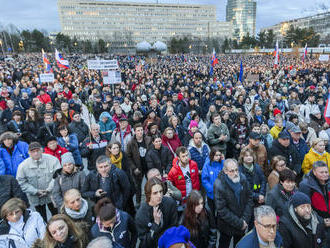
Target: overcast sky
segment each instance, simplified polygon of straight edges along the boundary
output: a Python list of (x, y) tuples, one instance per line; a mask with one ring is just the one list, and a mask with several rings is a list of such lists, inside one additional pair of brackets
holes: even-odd
[[(43, 29), (52, 32), (56, 32), (61, 31), (61, 29), (57, 12), (57, 0), (2, 0), (1, 3), (0, 28), (11, 23), (18, 27), (20, 29)], [(257, 0), (257, 16), (256, 20), (257, 32), (263, 27), (266, 27), (283, 21), (314, 14), (322, 12), (326, 9), (330, 10), (330, 4), (328, 0)], [(221, 21), (225, 21), (225, 10), (227, 0), (157, 0), (161, 3), (182, 3), (186, 4), (190, 3), (199, 4), (213, 4), (217, 6), (217, 19)], [(136, 0), (133, 2), (156, 2), (156, 0), (152, 1), (140, 0)]]

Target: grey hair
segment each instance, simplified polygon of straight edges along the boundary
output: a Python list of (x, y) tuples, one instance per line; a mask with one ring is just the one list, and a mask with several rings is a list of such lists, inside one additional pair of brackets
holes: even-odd
[(96, 161), (96, 165), (103, 163), (105, 163), (105, 162), (109, 164), (110, 166), (111, 162), (110, 158), (105, 155), (102, 155), (98, 157)]
[(276, 214), (273, 208), (267, 205), (263, 205), (259, 207), (254, 209), (254, 214), (255, 220), (257, 220), (259, 222), (262, 220), (260, 219), (266, 216), (274, 216), (272, 217), (276, 218)]
[(230, 159), (227, 159), (224, 161), (223, 168), (227, 169), (227, 167), (231, 164), (236, 164), (238, 167), (238, 163), (236, 159), (228, 158)]
[(317, 161), (315, 162), (314, 162), (312, 166), (314, 170), (315, 169), (321, 167), (328, 167), (326, 163), (323, 161)]
[(147, 181), (149, 178), (150, 173), (152, 173), (156, 172), (156, 171), (160, 173), (159, 169), (157, 168), (153, 168), (149, 169), (146, 176), (147, 176)]
[(91, 129), (94, 128), (100, 128), (100, 125), (96, 123), (92, 123), (90, 127)]
[(104, 247), (109, 248), (113, 248), (112, 242), (108, 237), (104, 236), (99, 236), (101, 237), (98, 237), (94, 239), (88, 244), (87, 248), (99, 248)]

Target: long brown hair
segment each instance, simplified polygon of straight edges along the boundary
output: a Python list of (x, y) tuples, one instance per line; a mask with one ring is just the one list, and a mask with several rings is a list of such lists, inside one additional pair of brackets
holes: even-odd
[(207, 217), (205, 208), (203, 206), (203, 209), (200, 214), (197, 215), (195, 211), (196, 206), (198, 206), (201, 199), (203, 200), (203, 197), (198, 190), (192, 190), (187, 200), (186, 204), (186, 208), (184, 211), (184, 218), (183, 225), (189, 230), (191, 235), (194, 236), (198, 236), (198, 233), (200, 229), (201, 224), (205, 221), (207, 221)]

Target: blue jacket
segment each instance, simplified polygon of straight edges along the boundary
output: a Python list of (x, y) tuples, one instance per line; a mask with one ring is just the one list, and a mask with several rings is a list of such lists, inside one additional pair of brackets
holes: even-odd
[(27, 143), (22, 141), (18, 141), (15, 145), (14, 143), (14, 148), (12, 154), (10, 155), (6, 148), (2, 145), (0, 147), (0, 175), (11, 175), (15, 177), (16, 179), (16, 174), (19, 164), (27, 158), (29, 157), (28, 152), (28, 145)]
[[(100, 131), (101, 133), (107, 131), (111, 130), (112, 132), (110, 133), (108, 133), (104, 134), (104, 136), (109, 142), (111, 139), (112, 133), (114, 130), (116, 128), (116, 124), (112, 119), (111, 115), (107, 112), (102, 112), (99, 118), (99, 123), (98, 123), (100, 126)], [(105, 123), (102, 121), (103, 117), (107, 117), (108, 119), (106, 123)]]
[(249, 182), (250, 188), (253, 194), (253, 199), (256, 203), (258, 201), (259, 195), (261, 195), (265, 196), (266, 194), (266, 179), (263, 172), (261, 168), (258, 164), (254, 164), (254, 168), (252, 173), (251, 173), (242, 165), (239, 166), (240, 173), (244, 174), (248, 182)]
[(69, 144), (67, 145), (62, 136), (57, 138), (58, 145), (65, 148), (72, 153), (76, 165), (82, 165), (82, 158), (79, 149), (79, 145), (77, 135), (74, 133), (69, 135)]
[(295, 147), (298, 152), (299, 156), (299, 160), (301, 160), (298, 162), (302, 163), (306, 154), (308, 153), (309, 149), (307, 144), (305, 140), (302, 138), (299, 139), (299, 143), (297, 145), (293, 143), (293, 141), (291, 137), (290, 140), (291, 144)]
[(95, 224), (91, 227), (91, 234), (94, 239), (101, 236), (105, 236), (112, 240), (113, 244), (119, 245), (119, 247), (131, 248), (135, 247), (137, 240), (137, 232), (133, 218), (130, 215), (123, 211), (116, 209), (116, 221), (114, 227), (110, 230), (103, 227), (99, 219), (97, 219)]
[[(259, 248), (259, 242), (256, 230), (254, 227), (250, 232), (243, 237), (236, 246), (236, 248)], [(283, 247), (283, 241), (281, 236), (278, 231), (276, 234), (276, 236), (274, 241), (276, 248), (280, 248)]]
[(197, 163), (199, 171), (200, 170), (202, 170), (204, 164), (208, 156), (209, 156), (210, 150), (208, 146), (208, 145), (203, 142), (202, 145), (202, 149), (201, 154), (194, 145), (193, 142), (192, 138), (190, 141), (190, 143), (188, 148), (190, 155), (191, 159)]
[(218, 174), (222, 171), (223, 167), (223, 163), (224, 161), (219, 162), (215, 162), (215, 161), (211, 163), (209, 157), (207, 157), (202, 171), (201, 178), (202, 184), (206, 191), (207, 195), (210, 199), (214, 199), (214, 197), (213, 186), (215, 181), (218, 176)]

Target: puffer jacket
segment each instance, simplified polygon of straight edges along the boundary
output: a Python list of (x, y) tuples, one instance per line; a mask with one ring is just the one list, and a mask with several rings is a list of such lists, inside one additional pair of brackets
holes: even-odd
[(206, 143), (202, 142), (202, 145), (200, 149), (196, 147), (193, 141), (193, 139), (191, 139), (189, 143), (188, 150), (190, 154), (191, 159), (195, 161), (197, 163), (199, 171), (200, 170), (202, 170), (205, 162), (208, 157), (210, 152), (210, 148), (209, 147)]
[[(112, 133), (115, 129), (116, 128), (116, 124), (112, 119), (112, 118), (108, 112), (102, 112), (99, 118), (99, 123), (98, 123), (100, 126), (100, 133), (105, 132), (110, 130), (112, 132), (103, 134), (105, 138), (109, 141), (111, 140)], [(106, 117), (108, 118), (107, 122), (104, 123), (103, 120), (104, 117)]]
[(96, 219), (96, 223), (93, 226), (91, 230), (92, 237), (95, 238), (102, 236), (105, 236), (112, 240), (113, 243), (116, 243), (126, 248), (131, 248), (136, 247), (137, 236), (137, 232), (135, 224), (133, 219), (130, 215), (123, 211), (116, 209), (116, 221), (113, 228), (110, 230), (105, 228), (102, 224), (99, 218)]
[(61, 156), (69, 151), (66, 148), (62, 147), (59, 145), (58, 144), (55, 150), (53, 150), (47, 147), (44, 148), (44, 153), (47, 154), (51, 155), (57, 158), (60, 162), (61, 164)]
[[(172, 165), (172, 169), (170, 171), (168, 175), (168, 180), (170, 180), (175, 187), (181, 191), (183, 201), (187, 197), (186, 192), (186, 184), (184, 176), (182, 171), (179, 165), (179, 159), (176, 157), (173, 161)], [(191, 179), (192, 189), (195, 190), (200, 190), (200, 186), (198, 169), (197, 164), (194, 160), (189, 160), (189, 165)]]
[(69, 127), (70, 131), (76, 134), (78, 139), (78, 143), (81, 144), (87, 137), (89, 133), (89, 129), (86, 123), (82, 120), (79, 122), (77, 122), (73, 120), (69, 125)]
[(28, 209), (24, 211), (23, 216), (23, 220), (24, 224), (22, 230), (17, 230), (14, 228), (12, 228), (8, 222), (4, 220), (0, 220), (0, 235), (12, 234), (21, 237), (25, 242), (27, 246), (27, 247), (31, 247), (36, 240), (38, 239), (42, 239), (43, 238), (46, 231), (46, 226), (41, 216), (38, 212), (34, 212)]
[(310, 224), (306, 227), (303, 226), (298, 219), (298, 218), (292, 205), (290, 205), (286, 214), (280, 219), (279, 226), (279, 231), (283, 239), (283, 246), (293, 248), (323, 248), (327, 247), (326, 242), (325, 228), (323, 220), (313, 211), (312, 211)]
[(29, 157), (28, 152), (28, 145), (26, 142), (18, 141), (14, 144), (13, 149), (10, 154), (3, 144), (0, 145), (0, 175), (11, 175), (15, 177), (16, 177), (17, 169), (20, 163)]
[(226, 181), (225, 174), (222, 170), (219, 175), (214, 184), (214, 201), (216, 210), (217, 226), (219, 231), (224, 233), (229, 236), (240, 235), (244, 235), (244, 230), (242, 230), (243, 224), (243, 219), (247, 223), (249, 223), (252, 215), (253, 207), (253, 199), (249, 184), (244, 175), (240, 173), (240, 183), (242, 187), (239, 203), (235, 196), (234, 192)]
[(62, 206), (64, 193), (68, 190), (73, 188), (79, 190), (80, 193), (81, 191), (83, 186), (86, 178), (85, 173), (82, 171), (75, 171), (71, 174), (70, 175), (63, 172), (63, 169), (58, 169), (54, 174), (54, 187), (52, 193), (52, 197), (55, 204), (55, 207), (59, 208)]
[(25, 202), (28, 207), (29, 205), (29, 203), (26, 195), (22, 190), (17, 181), (13, 176), (7, 175), (0, 175), (0, 186), (1, 184), (0, 191), (0, 209), (5, 202), (14, 197), (19, 198)]
[(147, 169), (156, 168), (162, 173), (168, 173), (170, 170), (172, 166), (172, 157), (171, 153), (168, 148), (162, 145), (161, 146), (160, 152), (156, 150), (153, 144), (152, 143), (147, 151), (145, 159), (147, 164)]
[(330, 155), (328, 152), (324, 152), (322, 155), (318, 153), (312, 148), (311, 148), (307, 154), (305, 156), (301, 168), (304, 174), (305, 174), (309, 173), (312, 168), (313, 163), (317, 161), (323, 161), (328, 165), (329, 171), (330, 173)]
[(207, 195), (210, 199), (214, 199), (213, 188), (214, 183), (220, 172), (222, 171), (223, 167), (223, 162), (225, 161), (217, 162), (215, 161), (211, 162), (209, 158), (208, 156), (203, 167), (201, 178), (202, 184), (206, 191)]
[(16, 178), (22, 189), (26, 193), (30, 203), (33, 206), (42, 205), (47, 204), (51, 202), (50, 193), (46, 196), (40, 198), (37, 194), (38, 190), (47, 190), (48, 192), (52, 192), (54, 184), (53, 175), (55, 171), (61, 167), (59, 161), (56, 157), (46, 154), (42, 154), (41, 159), (37, 162), (30, 157), (26, 159), (22, 162), (18, 168)]
[(79, 145), (77, 137), (75, 133), (69, 135), (69, 141), (67, 144), (62, 136), (57, 138), (58, 145), (66, 149), (72, 153), (76, 165), (83, 165), (81, 155), (79, 149)]

